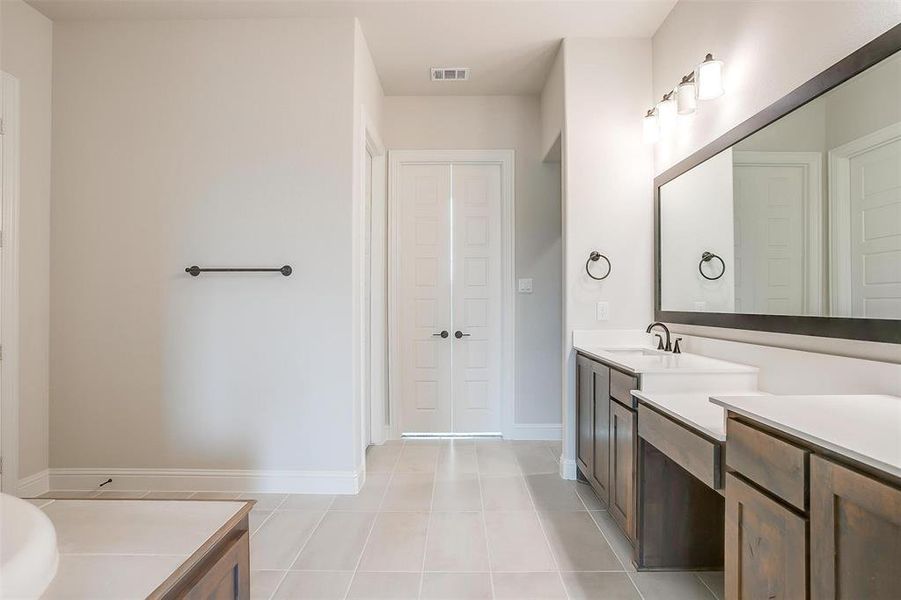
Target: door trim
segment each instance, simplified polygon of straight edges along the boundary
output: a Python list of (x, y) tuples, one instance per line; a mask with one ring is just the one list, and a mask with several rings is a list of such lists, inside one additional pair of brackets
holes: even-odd
[(15, 77), (0, 71), (0, 111), (4, 125), (2, 164), (2, 255), (0, 267), (0, 332), (0, 344), (2, 348), (2, 359), (0, 363), (0, 452), (3, 458), (1, 488), (4, 493), (17, 495), (20, 487), (19, 476), (19, 372), (18, 368), (19, 352), (19, 243), (17, 234), (19, 215), (19, 122), (19, 82)]
[(821, 315), (824, 309), (823, 302), (826, 291), (823, 286), (824, 264), (823, 230), (822, 167), (823, 157), (821, 152), (733, 151), (733, 164), (747, 166), (771, 165), (800, 167), (804, 170), (805, 186), (807, 192), (804, 202), (805, 228), (804, 237), (805, 267), (807, 271), (803, 290), (804, 296), (803, 305), (810, 315)]
[[(376, 247), (375, 238), (370, 230), (369, 246), (370, 266), (369, 296), (370, 300), (368, 307), (362, 300), (365, 272), (366, 249), (363, 244), (366, 212), (363, 205), (366, 201), (366, 153), (372, 155), (371, 192), (369, 212), (370, 216), (370, 228), (375, 229), (377, 210), (386, 211), (385, 200), (386, 193), (385, 184), (386, 152), (375, 124), (364, 105), (360, 109), (360, 129), (357, 150), (359, 157), (358, 183), (359, 205), (355, 207), (355, 240), (359, 240), (355, 254), (355, 296), (360, 299), (356, 308), (358, 322), (355, 335), (357, 350), (355, 358), (359, 408), (360, 464), (366, 465), (366, 451), (369, 441), (375, 444), (381, 444), (386, 440), (384, 378), (388, 370), (386, 353), (371, 350), (378, 344), (386, 345), (384, 329), (375, 326), (372, 318), (373, 308), (387, 310), (384, 296), (389, 293), (385, 284), (376, 289), (376, 252), (384, 250), (382, 246)], [(366, 355), (369, 351), (369, 373), (364, 373)], [(366, 430), (366, 410), (370, 412), (369, 431)], [(369, 339), (364, 339), (363, 332), (368, 323)], [(380, 369), (383, 377), (373, 377), (373, 373)], [(381, 303), (377, 302), (376, 294), (381, 294)], [(382, 265), (381, 273), (386, 266)]]
[(393, 358), (399, 355), (399, 333), (396, 326), (399, 318), (398, 299), (400, 284), (397, 244), (400, 223), (397, 218), (399, 202), (397, 187), (400, 166), (406, 164), (495, 164), (501, 166), (501, 233), (501, 344), (500, 377), (500, 415), (501, 431), (505, 438), (511, 438), (515, 422), (515, 405), (514, 400), (515, 370), (515, 231), (514, 150), (390, 150), (388, 154), (388, 280), (389, 393), (390, 433), (392, 439), (399, 439), (403, 429), (399, 398), (400, 393), (399, 378), (395, 372), (398, 362)]
[(830, 247), (829, 287), (830, 311), (835, 316), (852, 316), (851, 270), (850, 239), (851, 216), (850, 205), (850, 162), (852, 158), (897, 140), (901, 138), (901, 123), (895, 123), (834, 148), (828, 152), (829, 169), (829, 231), (831, 236)]

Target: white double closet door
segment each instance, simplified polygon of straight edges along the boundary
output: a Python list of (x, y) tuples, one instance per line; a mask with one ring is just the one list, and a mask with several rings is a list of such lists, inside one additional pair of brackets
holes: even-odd
[(500, 431), (501, 302), (502, 256), (501, 232), (502, 166), (498, 164), (438, 164), (400, 163), (397, 174), (397, 248), (399, 272), (398, 333), (402, 433), (495, 433)]

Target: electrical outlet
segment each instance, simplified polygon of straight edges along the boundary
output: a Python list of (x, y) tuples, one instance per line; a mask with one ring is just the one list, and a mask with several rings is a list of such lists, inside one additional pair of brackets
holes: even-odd
[(518, 280), (518, 292), (525, 294), (531, 294), (533, 290), (533, 278), (523, 278)]
[(706, 311), (706, 302), (704, 301), (697, 301), (695, 302), (694, 303), (694, 310), (697, 311)]
[(604, 301), (597, 303), (597, 321), (605, 321), (609, 320), (610, 312), (609, 302)]

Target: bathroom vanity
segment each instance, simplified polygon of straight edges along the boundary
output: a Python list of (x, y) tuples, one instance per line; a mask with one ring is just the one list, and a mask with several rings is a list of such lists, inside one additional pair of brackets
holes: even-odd
[(59, 565), (55, 577), (41, 598), (150, 598), (156, 600), (180, 598), (196, 599), (219, 598), (248, 599), (250, 595), (250, 576), (248, 516), (254, 501), (130, 500), (47, 500), (38, 506), (49, 518), (56, 532), (59, 551)]
[(901, 398), (886, 396), (833, 396), (714, 397), (711, 401), (727, 410), (725, 495), (726, 501), (726, 598), (770, 597), (775, 598), (896, 598), (901, 587), (901, 570), (898, 563), (901, 552)]
[(609, 513), (633, 546), (633, 561), (637, 569), (720, 569), (723, 563), (723, 499), (722, 492), (723, 454), (723, 409), (707, 402), (710, 390), (727, 390), (748, 395), (757, 393), (757, 368), (691, 354), (673, 354), (638, 345), (612, 347), (577, 340), (577, 471), (608, 506)]

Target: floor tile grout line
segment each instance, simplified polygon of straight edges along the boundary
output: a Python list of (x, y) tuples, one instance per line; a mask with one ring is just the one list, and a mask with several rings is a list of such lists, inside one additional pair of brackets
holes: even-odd
[[(644, 596), (638, 587), (625, 564), (613, 547), (605, 532), (602, 529), (592, 515), (583, 498), (577, 492), (577, 495), (588, 513), (589, 517), (601, 534), (610, 549), (613, 553), (617, 560), (623, 567), (623, 571), (638, 594), (640, 599), (644, 600)], [(577, 479), (576, 481), (576, 485), (580, 485)]]
[(328, 512), (326, 509), (320, 517), (317, 522), (303, 542), (291, 562), (288, 568), (284, 572), (278, 583), (273, 590), (272, 594), (269, 596), (269, 600), (272, 600), (275, 596), (287, 577), (291, 566), (296, 563), (300, 555), (321, 524)]
[(438, 480), (437, 475), (438, 462), (440, 455), (440, 449), (436, 455), (434, 467), (435, 471), (432, 473), (433, 477), (433, 484), (428, 515), (427, 520), (420, 574), (419, 587), (417, 598), (421, 598), (425, 574), (426, 555), (428, 551), (428, 545), (429, 533), (431, 526), (436, 489)]
[(399, 460), (405, 446), (406, 442), (402, 440), (401, 446), (401, 450), (396, 458), (381, 498), (375, 512), (365, 540), (345, 591), (343, 598), (347, 600), (349, 594), (357, 575), (359, 567), (371, 537), (372, 532), (381, 512), (382, 507), (389, 491), (394, 478)]
[(707, 583), (699, 573), (694, 573), (695, 576), (708, 591), (710, 593), (714, 600), (719, 600), (719, 597)]
[(485, 508), (483, 496), (481, 473), (478, 463), (478, 452), (477, 447), (474, 447), (473, 454), (475, 455), (476, 467), (476, 473), (479, 492), (480, 510), (480, 515), (483, 533), (485, 541), (486, 555), (488, 561), (489, 579), (492, 599), (496, 597), (491, 551), (488, 538), (487, 524), (485, 516)]
[(523, 475), (520, 476), (523, 478), (523, 483), (533, 508), (535, 516), (543, 535), (549, 552), (556, 568), (557, 575), (566, 598), (570, 598), (569, 592), (564, 581), (561, 569), (555, 553), (551, 545), (549, 537), (545, 529), (531, 491)]

